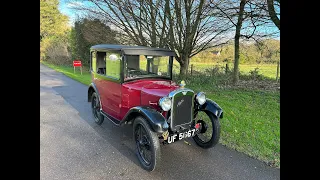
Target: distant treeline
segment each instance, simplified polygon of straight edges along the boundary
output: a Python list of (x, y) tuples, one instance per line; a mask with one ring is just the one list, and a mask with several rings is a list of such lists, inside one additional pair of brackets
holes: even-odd
[[(244, 41), (240, 42), (240, 64), (273, 64), (277, 63), (280, 59), (280, 40), (272, 39), (267, 39), (259, 42), (253, 41), (247, 42), (249, 41)], [(203, 51), (191, 58), (191, 62), (217, 63), (229, 63), (233, 62), (234, 58), (234, 44), (232, 40), (229, 44), (223, 45), (219, 47), (213, 48)]]

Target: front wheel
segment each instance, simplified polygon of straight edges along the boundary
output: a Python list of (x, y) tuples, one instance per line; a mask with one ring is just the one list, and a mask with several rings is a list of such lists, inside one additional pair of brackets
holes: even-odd
[(137, 151), (136, 149), (137, 156), (141, 165), (144, 169), (148, 171), (152, 171), (155, 169), (156, 165), (160, 160), (160, 146), (159, 139), (156, 133), (151, 129), (149, 125), (143, 117), (138, 117), (134, 120), (133, 129), (134, 127), (133, 132), (134, 138), (136, 145)]
[(195, 119), (195, 123), (200, 123), (201, 125), (201, 131), (196, 135), (193, 138), (197, 145), (205, 149), (213, 147), (219, 142), (220, 136), (220, 124), (219, 119), (210, 112), (206, 111), (198, 111), (198, 112)]

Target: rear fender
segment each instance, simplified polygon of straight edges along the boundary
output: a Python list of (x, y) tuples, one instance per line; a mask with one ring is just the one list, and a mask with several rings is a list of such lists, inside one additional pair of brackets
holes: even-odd
[(92, 82), (89, 86), (88, 91), (88, 102), (91, 102), (91, 99), (93, 92), (96, 92), (97, 95), (100, 100), (100, 95), (97, 89), (95, 84), (93, 83)]

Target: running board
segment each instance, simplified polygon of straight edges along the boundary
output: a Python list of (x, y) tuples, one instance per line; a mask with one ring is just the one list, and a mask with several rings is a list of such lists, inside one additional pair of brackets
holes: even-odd
[(111, 116), (107, 114), (101, 110), (100, 109), (100, 113), (114, 124), (117, 126), (120, 126), (120, 122), (122, 122), (118, 120)]

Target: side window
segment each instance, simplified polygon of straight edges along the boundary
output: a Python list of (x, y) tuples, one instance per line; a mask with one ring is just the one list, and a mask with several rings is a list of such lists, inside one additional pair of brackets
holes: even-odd
[(106, 52), (97, 52), (96, 57), (96, 70), (97, 74), (106, 75), (106, 61), (105, 63)]
[(96, 72), (96, 52), (92, 51), (91, 54), (91, 70), (94, 72)]
[(144, 72), (148, 71), (147, 66), (148, 68), (147, 63), (147, 61), (146, 56), (142, 55), (138, 56), (138, 61), (140, 68), (139, 66), (140, 70), (140, 71), (144, 71)]
[(120, 67), (121, 57), (119, 52), (107, 52), (106, 55), (105, 59), (106, 65), (106, 75), (117, 79), (120, 79)]

